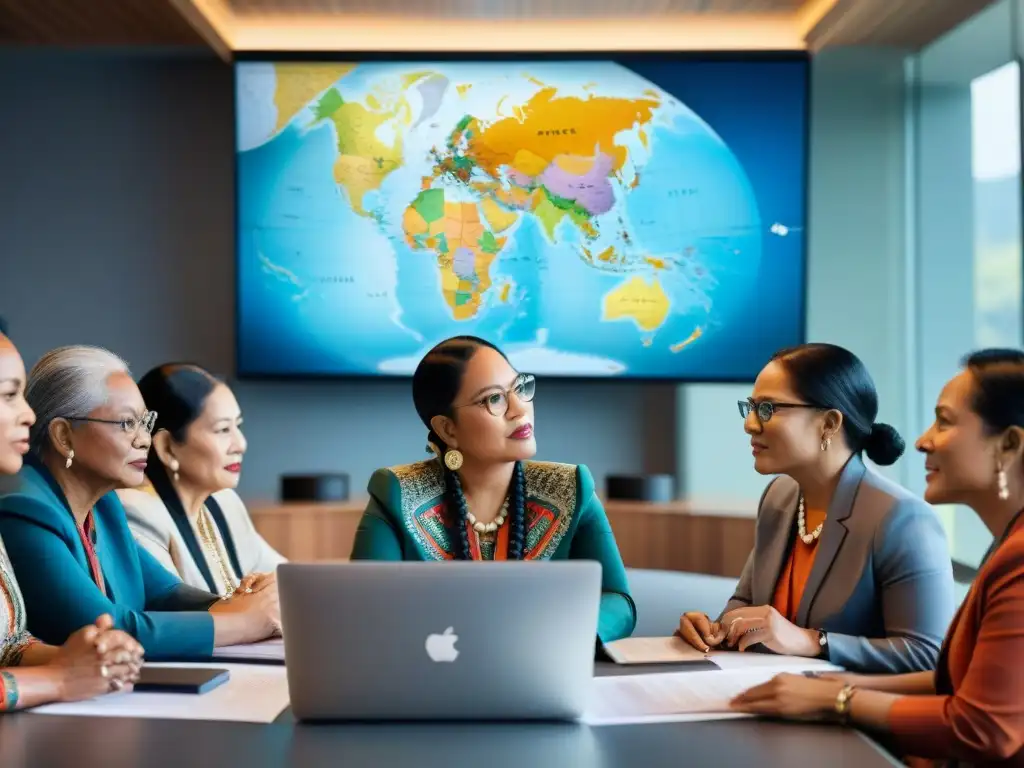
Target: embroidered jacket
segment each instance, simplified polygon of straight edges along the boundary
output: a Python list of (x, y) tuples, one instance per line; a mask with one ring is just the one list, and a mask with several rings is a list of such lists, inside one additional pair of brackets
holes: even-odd
[[(594, 559), (602, 564), (603, 584), (598, 634), (603, 643), (629, 636), (636, 623), (635, 607), (629, 592), (625, 571), (608, 519), (595, 493), (593, 479), (586, 466), (539, 462), (525, 462), (526, 500), (526, 530), (523, 559), (530, 560), (561, 559)], [(369, 483), (370, 500), (358, 528), (351, 556), (352, 560), (452, 560), (456, 551), (455, 523), (444, 500), (444, 473), (436, 459), (375, 471)], [(471, 531), (470, 539), (474, 557), (482, 560), (501, 556), (502, 536), (496, 545), (481, 543)]]

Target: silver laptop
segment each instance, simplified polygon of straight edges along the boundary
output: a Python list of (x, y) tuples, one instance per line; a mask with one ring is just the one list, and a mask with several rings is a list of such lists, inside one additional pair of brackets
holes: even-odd
[(277, 570), (291, 708), (299, 720), (576, 720), (590, 701), (602, 576), (600, 563), (590, 561), (553, 562), (386, 562), (359, 562), (332, 564), (281, 564)]

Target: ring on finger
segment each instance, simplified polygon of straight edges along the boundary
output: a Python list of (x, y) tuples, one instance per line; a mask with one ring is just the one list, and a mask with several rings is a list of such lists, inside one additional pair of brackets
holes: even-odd
[(110, 675), (110, 668), (105, 664), (101, 664), (100, 671), (101, 677), (105, 679), (109, 679)]

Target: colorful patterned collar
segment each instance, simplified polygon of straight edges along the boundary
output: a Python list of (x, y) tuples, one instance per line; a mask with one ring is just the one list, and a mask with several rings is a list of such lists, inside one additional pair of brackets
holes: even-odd
[[(541, 462), (525, 462), (524, 467), (526, 482), (526, 532), (523, 559), (535, 560), (551, 558), (567, 533), (577, 512), (576, 466)], [(444, 501), (445, 485), (443, 471), (435, 459), (392, 468), (400, 489), (402, 523), (427, 560), (449, 560), (455, 558), (454, 521)], [(475, 541), (476, 533), (471, 533), (471, 547), (480, 552), (481, 559), (493, 559), (496, 547), (486, 542), (482, 546)]]

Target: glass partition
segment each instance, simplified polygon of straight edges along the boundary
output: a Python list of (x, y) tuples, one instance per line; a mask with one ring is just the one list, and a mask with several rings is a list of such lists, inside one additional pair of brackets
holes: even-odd
[(974, 338), (977, 347), (1021, 347), (1024, 322), (1024, 298), (1022, 294), (1021, 251), (1021, 173), (1020, 66), (1014, 61), (976, 78), (971, 82), (972, 132), (972, 161), (974, 232), (973, 248), (974, 264)]
[[(1020, 127), (1020, 69), (1017, 63), (1015, 24), (1018, 0), (1001, 0), (920, 52), (911, 62), (914, 102), (911, 131), (915, 158), (912, 169), (915, 209), (912, 226), (916, 260), (916, 321), (918, 432), (930, 424), (937, 395), (946, 381), (957, 371), (961, 358), (971, 350), (986, 346), (1022, 346), (1022, 325)], [(991, 536), (970, 509), (951, 508), (940, 510), (950, 535), (954, 559), (976, 567), (991, 542)], [(914, 490), (923, 491), (923, 473), (912, 473)]]

